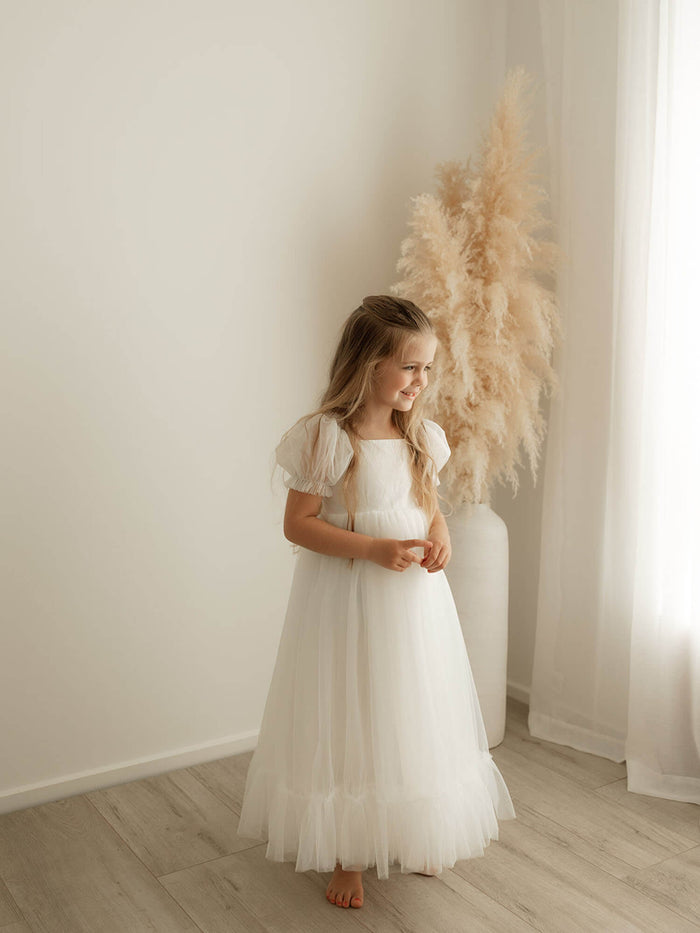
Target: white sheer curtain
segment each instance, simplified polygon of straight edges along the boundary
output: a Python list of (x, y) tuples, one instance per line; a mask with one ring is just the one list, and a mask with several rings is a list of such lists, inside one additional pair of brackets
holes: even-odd
[[(619, 761), (626, 760), (629, 791), (700, 804), (700, 304), (693, 274), (700, 266), (700, 137), (697, 100), (700, 89), (700, 3), (696, 0), (618, 0), (615, 44), (614, 121), (601, 119), (593, 138), (595, 115), (606, 111), (597, 85), (605, 60), (595, 17), (611, 7), (576, 0), (540, 0), (544, 61), (548, 75), (550, 145), (554, 170), (553, 211), (569, 261), (559, 289), (567, 346), (557, 363), (563, 391), (552, 402), (545, 471), (541, 569), (529, 726), (531, 734)], [(607, 299), (586, 305), (575, 282), (584, 249), (576, 209), (582, 198), (599, 218), (601, 236), (611, 235), (611, 287)], [(611, 131), (614, 137), (613, 216), (611, 220), (599, 192), (587, 190), (585, 176), (577, 177), (577, 164), (592, 159)], [(587, 268), (588, 276), (605, 275), (605, 263)]]

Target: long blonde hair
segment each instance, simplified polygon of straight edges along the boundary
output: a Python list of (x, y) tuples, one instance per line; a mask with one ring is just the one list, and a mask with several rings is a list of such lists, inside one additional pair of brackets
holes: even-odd
[[(321, 413), (334, 417), (349, 437), (354, 455), (344, 475), (342, 488), (348, 514), (348, 530), (354, 530), (357, 502), (355, 477), (362, 453), (356, 426), (377, 383), (376, 371), (379, 364), (388, 357), (399, 361), (407, 344), (416, 336), (436, 336), (432, 324), (423, 311), (410, 300), (384, 295), (364, 297), (361, 305), (346, 319), (330, 368), (329, 382), (316, 409), (298, 420), (297, 425)], [(423, 394), (430, 391), (430, 383), (407, 411), (392, 410), (392, 424), (409, 445), (413, 498), (431, 521), (439, 507), (437, 498), (447, 501), (438, 491), (432, 477), (432, 471), (437, 465), (431, 455), (422, 421)]]

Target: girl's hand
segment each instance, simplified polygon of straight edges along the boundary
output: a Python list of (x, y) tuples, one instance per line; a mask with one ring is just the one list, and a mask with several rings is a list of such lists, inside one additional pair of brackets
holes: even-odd
[(426, 554), (421, 562), (421, 567), (427, 569), (429, 573), (436, 572), (443, 569), (450, 560), (452, 551), (449, 535), (446, 531), (433, 533), (430, 536), (431, 549)]
[(410, 539), (402, 540), (386, 538), (375, 538), (372, 542), (368, 556), (370, 560), (387, 569), (403, 572), (413, 561), (421, 565), (421, 558), (409, 548), (415, 547), (432, 548), (432, 542), (422, 539)]

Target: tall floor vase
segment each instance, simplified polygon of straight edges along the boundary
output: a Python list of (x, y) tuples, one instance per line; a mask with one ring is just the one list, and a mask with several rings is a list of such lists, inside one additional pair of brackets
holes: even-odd
[(485, 503), (459, 506), (446, 520), (452, 544), (452, 556), (445, 570), (458, 612), (478, 696), (490, 748), (500, 744), (505, 734), (508, 627), (508, 578), (509, 560), (507, 527), (502, 519)]

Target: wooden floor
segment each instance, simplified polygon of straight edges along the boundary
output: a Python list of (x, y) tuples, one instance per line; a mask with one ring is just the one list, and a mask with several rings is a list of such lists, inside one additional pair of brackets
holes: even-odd
[(512, 795), (517, 819), (500, 823), (500, 838), (491, 842), (482, 857), (458, 862), (439, 876), (402, 875), (395, 865), (388, 880), (378, 881), (374, 869), (364, 872), (365, 905), (361, 908), (339, 908), (324, 899), (330, 873), (295, 873), (293, 863), (274, 863), (264, 858), (265, 846), (237, 837), (238, 814), (251, 752), (0, 816), (0, 933), (183, 933), (193, 931), (208, 933), (319, 933), (348, 929), (410, 933), (499, 931), (505, 933), (590, 931), (594, 933), (681, 933), (700, 930), (700, 806), (627, 793), (625, 766), (530, 737), (527, 727), (527, 707), (509, 699), (506, 738), (492, 753)]

